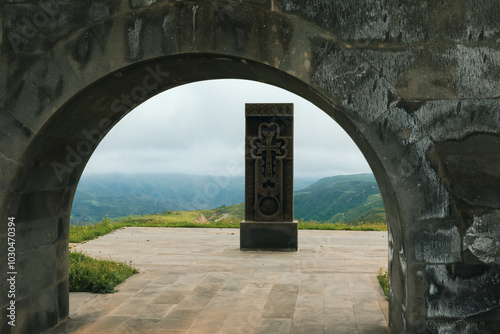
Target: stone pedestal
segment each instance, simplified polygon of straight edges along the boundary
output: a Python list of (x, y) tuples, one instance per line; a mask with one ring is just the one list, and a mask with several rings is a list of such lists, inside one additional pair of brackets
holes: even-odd
[(268, 222), (242, 221), (240, 224), (240, 250), (262, 250), (285, 251), (298, 251), (298, 225), (297, 221), (291, 222)]
[(271, 250), (294, 251), (298, 250), (298, 224), (293, 219), (293, 104), (246, 104), (245, 175), (245, 219), (240, 225), (240, 248), (246, 250)]

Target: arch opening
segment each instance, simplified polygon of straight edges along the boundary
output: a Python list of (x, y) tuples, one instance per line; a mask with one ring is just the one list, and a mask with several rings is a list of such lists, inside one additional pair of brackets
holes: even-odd
[[(346, 116), (336, 103), (297, 78), (269, 66), (238, 58), (223, 56), (189, 54), (189, 55), (165, 57), (127, 67), (107, 76), (86, 89), (65, 104), (39, 132), (23, 157), (23, 167), (18, 171), (17, 176), (10, 184), (10, 194), (22, 194), (18, 196), (8, 196), (4, 205), (11, 205), (10, 201), (17, 200), (19, 205), (17, 213), (18, 219), (25, 221), (42, 222), (49, 229), (57, 229), (56, 249), (53, 260), (57, 265), (58, 314), (62, 317), (60, 321), (68, 314), (67, 291), (67, 243), (71, 206), (78, 182), (91, 155), (107, 132), (136, 106), (153, 96), (168, 89), (187, 83), (210, 79), (235, 78), (262, 82), (283, 88), (302, 97), (314, 104), (335, 120), (349, 135), (357, 145), (367, 160), (378, 182), (386, 208), (393, 207), (388, 213), (396, 213), (397, 204), (386, 194), (392, 194), (389, 179), (375, 152), (356, 125)], [(387, 221), (398, 224), (400, 219), (392, 219)], [(401, 231), (400, 227), (396, 225), (392, 230)], [(392, 236), (401, 234), (392, 232)]]
[[(316, 263), (317, 257), (316, 259), (309, 254), (312, 252), (312, 248), (316, 247), (325, 251), (324, 255), (330, 251), (335, 252), (338, 254), (345, 254), (347, 245), (334, 245), (334, 240), (332, 236), (319, 233), (313, 233), (303, 237), (305, 243), (307, 243), (307, 250), (301, 246), (303, 252), (305, 250), (308, 255), (300, 259), (300, 264), (297, 268), (300, 273), (297, 277), (300, 279), (296, 282), (292, 282), (292, 286), (302, 286), (301, 291), (307, 288), (305, 282), (311, 283), (311, 285), (316, 284), (320, 281), (326, 291), (330, 293), (330, 301), (327, 301), (327, 305), (332, 308), (324, 316), (332, 315), (334, 311), (340, 311), (345, 308), (349, 312), (349, 302), (341, 304), (336, 301), (339, 296), (332, 293), (332, 288), (337, 284), (343, 288), (348, 290), (350, 284), (352, 289), (356, 289), (357, 284), (361, 284), (360, 289), (370, 289), (372, 287), (372, 282), (366, 278), (370, 275), (361, 274), (355, 275), (356, 269), (352, 269), (352, 272), (348, 275), (335, 267), (335, 261), (340, 261), (335, 255), (329, 256), (333, 259), (329, 266), (325, 263), (322, 264), (323, 268), (330, 268), (336, 274), (326, 275), (326, 280), (324, 274), (318, 274), (308, 273), (308, 271), (322, 271), (321, 267)], [(335, 122), (334, 122), (320, 110), (316, 109), (312, 110), (310, 106), (305, 105), (307, 101), (299, 101), (299, 105), (297, 105), (297, 101), (290, 101), (291, 96), (287, 96), (283, 97), (277, 96), (274, 97), (275, 101), (270, 99), (270, 96), (277, 94), (277, 90), (273, 90), (272, 93), (262, 96), (262, 94), (255, 94), (252, 89), (257, 86), (250, 82), (245, 85), (241, 83), (239, 84), (233, 80), (227, 85), (237, 86), (240, 89), (244, 89), (244, 96), (249, 95), (249, 97), (239, 101), (239, 107), (234, 108), (233, 105), (228, 106), (236, 111), (232, 112), (243, 116), (244, 101), (251, 102), (294, 102), (296, 106), (295, 110), (297, 119), (295, 128), (296, 132), (296, 143), (295, 147), (299, 152), (301, 149), (301, 141), (303, 141), (307, 135), (303, 132), (309, 131), (314, 136), (323, 138), (323, 141), (330, 142), (332, 147), (335, 141), (340, 141), (346, 137), (345, 132), (343, 136), (326, 136), (325, 131), (331, 130), (332, 132), (343, 131), (340, 127), (335, 127)], [(172, 95), (187, 85), (176, 88), (167, 92), (171, 94), (163, 100), (162, 95), (167, 95), (165, 92), (152, 98), (143, 104), (139, 106), (123, 119), (112, 129), (104, 140), (100, 143), (99, 148), (102, 148), (105, 144), (105, 142), (115, 135), (114, 131), (118, 130), (122, 133), (130, 133), (130, 139), (129, 144), (133, 143), (135, 145), (142, 147), (143, 149), (148, 147), (148, 145), (143, 143), (135, 143), (136, 138), (141, 135), (134, 126), (140, 127), (139, 123), (140, 119), (146, 111), (146, 105), (154, 100), (161, 100), (161, 104), (165, 107), (167, 106), (166, 101), (172, 102)], [(189, 132), (194, 132), (198, 133), (198, 129), (194, 126), (188, 115), (186, 119), (179, 123), (179, 118), (187, 116), (184, 114), (177, 113), (172, 115), (163, 115), (159, 117), (161, 115), (150, 116), (157, 122), (165, 121), (167, 120), (174, 124), (181, 131), (189, 130)], [(237, 120), (237, 119), (230, 120), (226, 122), (228, 115), (224, 113), (221, 109), (229, 107), (221, 106), (221, 103), (210, 103), (203, 103), (203, 109), (208, 110), (218, 110), (210, 116), (215, 119), (211, 120), (217, 124), (220, 120), (224, 120), (224, 126), (232, 126), (239, 121), (241, 123), (242, 119)], [(243, 160), (243, 154), (237, 152), (239, 146), (238, 138), (243, 136), (243, 128), (242, 124), (239, 124), (240, 128), (236, 130), (236, 137), (233, 137), (233, 140), (226, 140), (232, 143), (228, 149), (233, 156), (226, 159), (234, 159), (234, 155), (238, 156), (239, 160)], [(375, 243), (374, 245), (367, 245), (364, 247), (373, 247), (373, 252), (371, 262), (362, 264), (373, 269), (376, 263), (379, 263), (379, 266), (387, 266), (387, 261), (386, 250), (382, 250), (383, 256), (385, 260), (382, 263), (375, 261), (375, 253), (380, 257), (380, 244)], [(214, 95), (214, 92), (223, 88), (223, 86), (215, 83), (219, 83), (222, 81), (218, 80), (219, 81), (206, 81), (206, 85), (199, 85), (195, 84), (190, 86), (194, 90), (199, 90), (206, 89), (209, 87), (214, 86), (208, 94)], [(152, 234), (147, 237), (138, 236), (138, 242), (144, 245), (144, 247), (159, 247), (159, 242), (158, 238), (154, 239), (156, 237)], [(321, 113), (318, 118), (314, 118), (315, 122), (311, 122), (316, 124), (319, 122), (327, 122), (326, 126), (314, 126), (310, 125), (310, 127), (301, 126), (308, 116), (312, 118), (314, 113)], [(296, 308), (297, 307), (299, 311), (309, 307), (310, 308), (314, 306), (299, 302), (309, 295), (307, 295), (301, 292), (298, 297)], [(363, 320), (364, 324), (364, 329), (370, 328), (370, 322), (374, 321), (371, 325), (374, 329), (379, 327), (376, 326), (382, 326), (372, 318), (368, 317)], [(216, 165), (211, 164), (205, 172), (197, 170), (200, 174), (214, 172), (224, 167), (224, 164)], [(315, 180), (325, 176), (333, 176), (339, 169), (331, 167), (333, 168), (329, 171), (318, 174)], [(191, 244), (188, 240), (182, 239), (183, 246), (177, 246), (186, 251), (186, 256), (190, 255), (189, 248)], [(187, 138), (179, 138), (179, 133), (174, 134), (165, 141), (164, 145), (167, 145), (169, 141), (178, 140), (184, 142)], [(213, 128), (207, 120), (203, 118), (202, 114), (199, 110), (197, 117), (199, 122), (201, 122), (206, 126)], [(94, 173), (99, 171), (98, 167), (95, 163), (92, 167), (92, 159), (96, 157), (94, 155), (85, 168), (93, 168)], [(147, 289), (160, 288), (153, 282), (148, 282), (144, 284), (143, 288)], [(352, 313), (351, 316), (347, 315), (345, 320), (350, 322), (356, 326), (356, 321)], [(261, 276), (255, 278), (261, 282), (259, 283), (264, 283), (268, 274), (261, 274)], [(106, 153), (102, 152), (98, 164), (104, 163)], [(298, 169), (299, 174), (304, 175), (305, 169), (308, 168), (304, 166), (300, 166)], [(192, 111), (188, 107), (182, 106), (182, 110), (189, 115)], [(306, 160), (297, 153), (295, 159), (300, 165), (300, 160)], [(211, 263), (207, 261), (207, 266), (214, 266), (218, 264), (217, 259), (211, 259), (216, 263)], [(360, 261), (359, 252), (356, 252), (356, 255), (352, 255), (353, 260), (357, 255), (356, 262)], [(237, 290), (232, 298), (236, 300), (240, 298)], [(227, 155), (217, 151), (215, 155), (221, 155), (223, 160)], [(197, 323), (203, 320), (198, 319), (191, 325), (196, 329)], [(210, 153), (215, 152), (212, 145), (207, 144), (207, 149), (212, 148)], [(371, 235), (366, 238), (373, 240), (381, 237), (379, 236), (376, 237)], [(193, 279), (192, 274), (186, 274), (186, 280)], [(213, 246), (204, 243), (202, 247), (209, 249)], [(184, 269), (177, 269), (180, 271), (190, 272), (187, 265)], [(183, 95), (183, 93), (179, 93), (185, 100), (193, 97)], [(158, 174), (163, 168), (153, 170), (153, 174)], [(378, 303), (376, 296), (375, 298), (372, 291), (371, 293), (373, 298), (372, 302)], [(196, 244), (198, 248), (200, 243), (196, 235), (192, 237), (198, 242)], [(221, 136), (220, 132), (223, 129), (218, 129), (217, 133), (213, 134), (216, 136)], [(230, 243), (232, 248), (235, 248), (234, 241), (224, 241)], [(220, 96), (215, 96), (212, 98), (216, 101), (220, 101)], [(333, 159), (323, 165), (330, 165), (334, 163)], [(308, 165), (317, 163), (320, 161), (308, 161)], [(119, 129), (127, 122), (129, 126), (123, 129)], [(224, 252), (224, 249), (217, 249), (214, 253)], [(86, 247), (96, 254), (97, 249)], [(285, 276), (281, 276), (273, 279), (283, 280)], [(118, 166), (121, 162), (119, 160), (115, 162), (114, 166)], [(170, 253), (173, 250), (162, 250), (162, 252)], [(335, 155), (332, 149), (330, 149), (329, 155)], [(115, 237), (127, 242), (125, 239), (121, 239), (124, 236), (120, 236)], [(101, 255), (101, 251), (105, 254), (104, 250), (99, 248), (99, 255)], [(175, 254), (172, 259), (174, 263), (177, 263), (175, 256)], [(203, 134), (199, 134), (206, 140), (207, 136)], [(130, 259), (124, 259), (122, 255), (119, 259), (129, 261)], [(322, 318), (323, 311), (319, 313), (319, 318)], [(306, 145), (312, 145), (311, 141), (307, 141)], [(120, 172), (126, 172), (126, 168), (122, 168)], [(170, 170), (171, 172), (187, 170), (183, 169), (181, 170)], [(143, 243), (145, 238), (149, 238), (147, 243)], [(225, 270), (229, 271), (235, 269), (229, 267)], [(286, 294), (288, 299), (294, 294)], [(269, 90), (273, 88), (266, 85), (266, 89)], [(173, 101), (174, 105), (180, 105), (180, 103)], [(113, 139), (114, 143), (118, 140), (123, 140), (124, 136), (122, 139)], [(164, 297), (170, 294), (168, 293), (163, 292), (158, 295), (165, 293)], [(264, 309), (265, 312), (270, 311), (269, 307)], [(315, 294), (308, 297), (318, 298)], [(105, 170), (110, 171), (114, 170), (113, 167)], [(387, 237), (382, 240), (387, 244)], [(169, 131), (169, 128), (165, 128), (165, 133)], [(329, 279), (336, 283), (328, 283)], [(112, 242), (109, 238), (105, 243)], [(241, 283), (241, 286), (245, 286), (246, 282)], [(217, 234), (227, 234), (223, 232), (222, 231)], [(375, 270), (371, 275), (371, 276), (375, 276)], [(168, 235), (164, 235), (163, 238), (168, 238)], [(322, 322), (315, 318), (314, 321)], [(382, 315), (381, 311), (379, 309), (379, 315)], [(341, 243), (345, 243), (345, 241), (340, 240)], [(359, 296), (354, 296), (353, 298), (359, 298)], [(196, 107), (200, 107), (199, 102)], [(150, 130), (155, 132), (155, 128)], [(155, 141), (153, 145), (158, 145)], [(141, 233), (133, 232), (137, 235)], [(190, 294), (187, 298), (192, 298)], [(204, 312), (209, 312), (207, 308)], [(303, 111), (307, 108), (308, 112)], [(184, 159), (189, 160), (188, 156)], [(305, 174), (307, 176), (312, 176), (309, 174)], [(74, 211), (71, 216), (74, 217)], [(347, 298), (352, 298), (347, 296), (343, 296)], [(219, 320), (223, 323), (224, 323), (224, 320)], [(228, 94), (235, 94), (233, 93), (228, 92)], [(369, 170), (368, 166), (364, 167)], [(133, 164), (131, 168), (135, 168)], [(215, 273), (207, 273), (212, 275)], [(174, 295), (171, 291), (170, 295)], [(149, 107), (154, 109), (154, 106)], [(195, 255), (198, 255), (195, 250)], [(193, 260), (193, 263), (198, 261)], [(302, 278), (302, 283), (299, 282)], [(295, 303), (292, 307), (295, 308)], [(351, 304), (351, 309), (354, 309)], [(271, 318), (271, 315), (266, 316)], [(353, 147), (358, 150), (356, 146)], [(204, 160), (201, 158), (200, 162)], [(224, 284), (228, 283), (226, 280)], [(171, 300), (178, 300), (174, 298)], [(180, 308), (185, 307), (181, 305)], [(136, 117), (130, 117), (132, 116), (138, 116)], [(350, 138), (346, 138), (350, 141)], [(163, 163), (162, 166), (166, 166)], [(176, 233), (174, 236), (180, 233)], [(312, 240), (316, 240), (313, 243)], [(333, 258), (337, 258), (334, 261)], [(239, 259), (243, 261), (245, 259)], [(293, 305), (287, 305), (290, 307)], [(361, 312), (360, 314), (357, 316), (361, 316)], [(245, 324), (247, 327), (249, 324)], [(259, 84), (261, 86), (265, 85)], [(286, 321), (282, 319), (283, 322)], [(196, 141), (192, 138), (193, 141)]]

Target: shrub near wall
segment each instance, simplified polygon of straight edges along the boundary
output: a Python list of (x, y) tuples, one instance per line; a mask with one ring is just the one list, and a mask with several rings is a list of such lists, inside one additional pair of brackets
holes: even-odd
[(69, 256), (69, 276), (70, 292), (82, 292), (105, 293), (115, 292), (115, 286), (123, 282), (129, 277), (138, 272), (131, 264), (119, 263), (111, 261), (94, 259), (79, 252), (70, 251)]

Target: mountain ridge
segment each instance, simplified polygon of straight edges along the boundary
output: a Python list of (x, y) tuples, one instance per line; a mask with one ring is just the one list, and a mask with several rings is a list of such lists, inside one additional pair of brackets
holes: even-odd
[[(83, 176), (76, 191), (72, 209), (72, 223), (100, 221), (104, 217), (118, 217), (159, 213), (170, 210), (175, 211), (206, 209), (228, 206), (244, 202), (244, 176), (206, 175), (202, 176), (177, 173), (173, 174), (94, 174)], [(382, 221), (386, 221), (380, 194), (374, 178), (372, 174), (355, 174), (353, 175), (341, 175), (323, 178), (318, 180), (310, 178), (295, 178), (295, 219), (312, 220), (323, 222)]]

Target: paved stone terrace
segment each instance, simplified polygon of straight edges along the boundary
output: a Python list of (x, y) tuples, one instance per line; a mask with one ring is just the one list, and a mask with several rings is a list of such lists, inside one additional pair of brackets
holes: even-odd
[(48, 333), (52, 334), (67, 333), (141, 333), (158, 334), (197, 333), (210, 334), (267, 333), (271, 334), (288, 333), (389, 333), (387, 325), (388, 304), (385, 300), (376, 278), (376, 269), (387, 265), (387, 232), (321, 231), (299, 231), (299, 253), (239, 251), (239, 229), (127, 228), (74, 247), (94, 256), (132, 263), (140, 272), (118, 287), (119, 293), (104, 295), (70, 293), (70, 319)]

